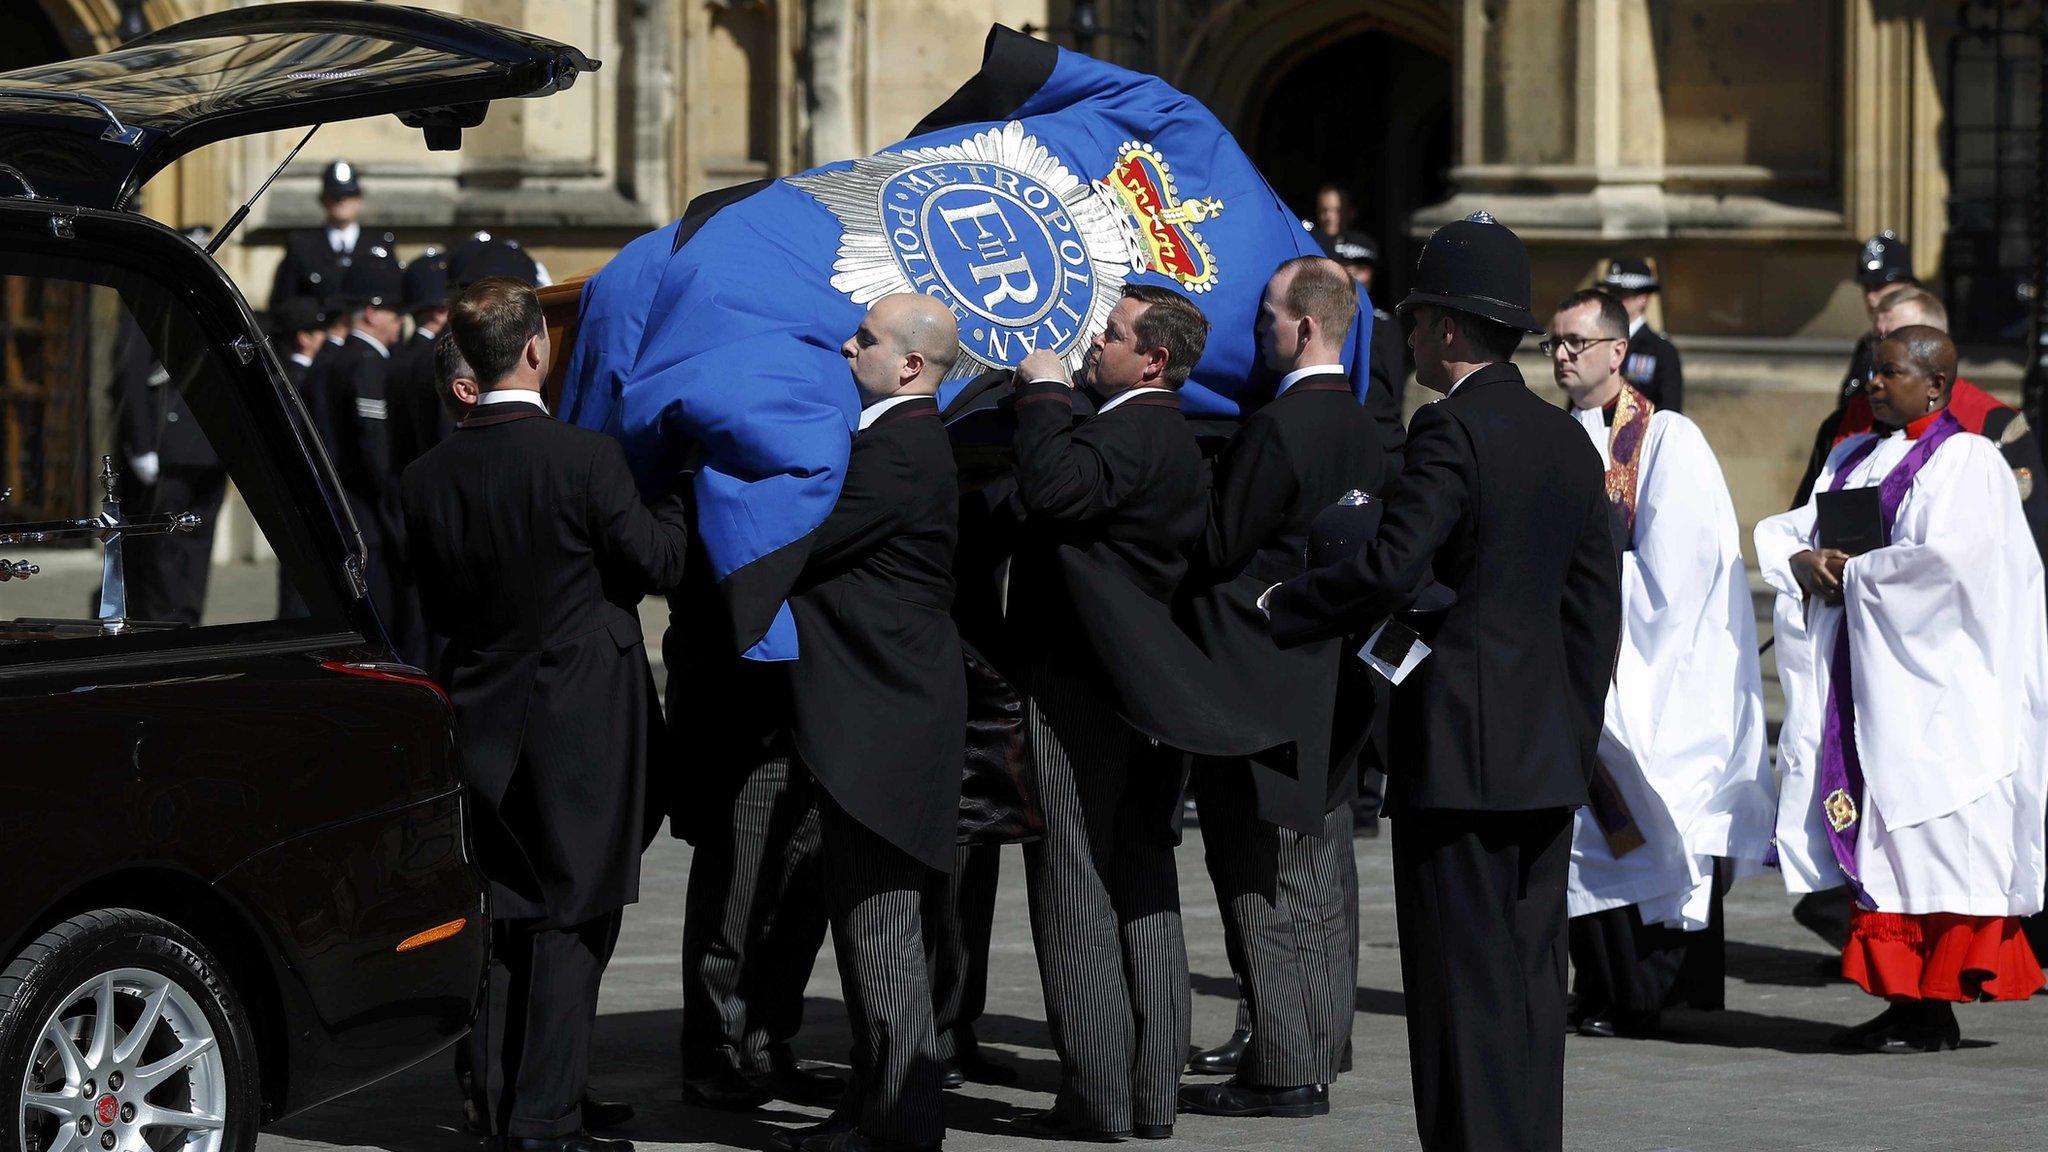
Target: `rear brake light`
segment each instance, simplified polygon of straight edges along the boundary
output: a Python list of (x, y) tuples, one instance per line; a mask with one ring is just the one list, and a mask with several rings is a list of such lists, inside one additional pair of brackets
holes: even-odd
[(396, 947), (397, 953), (403, 953), (446, 940), (461, 933), (467, 924), (467, 917), (456, 919), (415, 934), (400, 942)]
[(375, 680), (412, 685), (429, 689), (452, 707), (452, 701), (445, 689), (429, 676), (407, 665), (332, 661), (325, 661), (320, 665), (323, 669)]

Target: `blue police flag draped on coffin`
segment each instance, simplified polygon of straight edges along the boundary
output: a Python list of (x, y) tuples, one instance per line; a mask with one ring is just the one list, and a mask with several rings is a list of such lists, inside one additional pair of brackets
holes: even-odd
[[(981, 372), (1014, 366), (1036, 347), (1051, 347), (1076, 367), (1128, 282), (1175, 286), (1201, 304), (1215, 328), (1182, 395), (1190, 416), (1233, 417), (1271, 396), (1275, 381), (1258, 363), (1254, 325), (1263, 284), (1279, 261), (1320, 251), (1210, 111), (1158, 78), (1124, 70), (998, 26), (990, 32), (981, 70), (899, 144), (870, 156), (699, 198), (676, 225), (635, 241), (585, 286), (578, 340), (561, 403), (567, 419), (619, 436), (646, 492), (662, 492), (693, 462), (698, 531), (748, 657), (773, 660), (796, 656), (794, 622), (782, 602), (806, 556), (805, 538), (826, 518), (838, 493), (859, 401), (838, 349), (872, 301), (895, 291), (924, 291), (946, 301), (959, 320), (964, 353), (940, 392), (943, 404)], [(1347, 357), (1359, 396), (1366, 390), (1371, 309), (1363, 308)]]

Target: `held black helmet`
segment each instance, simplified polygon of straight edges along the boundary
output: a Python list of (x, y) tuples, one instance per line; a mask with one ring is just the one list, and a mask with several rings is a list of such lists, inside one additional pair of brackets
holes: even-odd
[(1423, 304), (1467, 313), (1527, 332), (1544, 331), (1531, 312), (1531, 267), (1526, 248), (1516, 235), (1485, 212), (1479, 212), (1440, 227), (1422, 247), (1411, 292), (1396, 308), (1401, 313)]

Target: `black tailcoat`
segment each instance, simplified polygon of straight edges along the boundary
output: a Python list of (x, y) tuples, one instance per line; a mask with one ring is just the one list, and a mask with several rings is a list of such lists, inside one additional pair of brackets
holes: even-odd
[(1668, 339), (1645, 324), (1633, 335), (1628, 338), (1628, 347), (1623, 369), (1624, 377), (1658, 408), (1675, 412), (1683, 411), (1683, 376), (1678, 352)]
[(1234, 679), (1240, 698), (1255, 705), (1296, 743), (1293, 773), (1254, 763), (1253, 772), (1259, 818), (1312, 836), (1324, 829), (1342, 641), (1331, 639), (1282, 650), (1256, 600), (1269, 586), (1304, 573), (1310, 521), (1353, 488), (1378, 494), (1383, 476), (1384, 456), (1373, 417), (1354, 399), (1347, 376), (1333, 373), (1306, 377), (1249, 416), (1215, 464), (1207, 525), (1194, 550), (1196, 564), (1184, 610), (1194, 635), (1222, 673)]
[(649, 769), (664, 739), (635, 605), (648, 593), (672, 588), (682, 579), (687, 535), (681, 505), (670, 500), (651, 513), (642, 503), (616, 441), (554, 420), (536, 405), (485, 407), (405, 472), (403, 499), (427, 621), (451, 640), (438, 674), (456, 704), (458, 765), (474, 805), (479, 861), (492, 888), (492, 916), (566, 926), (594, 919), (637, 898), (641, 847), (666, 808), (648, 797)]
[(1173, 392), (1141, 392), (1074, 428), (1071, 387), (1057, 382), (1034, 382), (1019, 388), (1015, 400), (1016, 483), (1025, 516), (1008, 583), (1007, 652), (1022, 673), (1053, 660), (1112, 691), (1120, 714), (1139, 732), (1181, 751), (1214, 756), (1245, 756), (1281, 747), (1287, 737), (1232, 694), (1229, 682), (1173, 618), (1173, 602), (1188, 568), (1186, 553), (1208, 522), (1200, 453)]
[(808, 563), (789, 601), (798, 627), (800, 655), (790, 668), (794, 740), (804, 763), (842, 809), (875, 834), (935, 870), (954, 867), (967, 701), (961, 644), (951, 614), (959, 514), (958, 484), (951, 446), (934, 400), (922, 397), (894, 405), (855, 436), (841, 494), (826, 522), (814, 533)]
[(1275, 633), (1284, 644), (1363, 631), (1410, 603), (1434, 578), (1457, 594), (1456, 604), (1420, 628), (1432, 652), (1393, 694), (1388, 808), (1511, 811), (1584, 805), (1620, 633), (1620, 565), (1612, 535), (1600, 456), (1570, 416), (1531, 393), (1512, 364), (1496, 364), (1475, 371), (1446, 398), (1419, 409), (1412, 423), (1403, 472), (1390, 484), (1378, 537), (1351, 560), (1288, 580), (1268, 599)]

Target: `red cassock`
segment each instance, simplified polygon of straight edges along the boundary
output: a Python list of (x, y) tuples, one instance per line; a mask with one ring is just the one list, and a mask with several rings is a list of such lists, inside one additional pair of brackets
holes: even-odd
[(2043, 968), (2022, 932), (2020, 916), (1975, 916), (1945, 913), (1909, 914), (1867, 911), (1855, 908), (1843, 960), (1843, 974), (1872, 994), (1892, 1000), (1931, 1000), (1961, 1002), (2026, 999), (2044, 986)]

